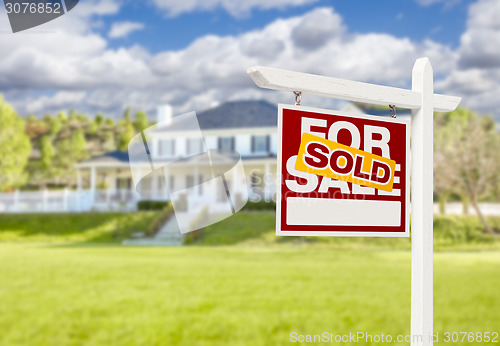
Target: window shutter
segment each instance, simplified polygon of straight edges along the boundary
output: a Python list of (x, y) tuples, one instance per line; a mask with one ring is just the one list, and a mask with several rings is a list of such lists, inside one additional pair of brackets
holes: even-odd
[(231, 137), (231, 150), (233, 150), (234, 152), (235, 148), (235, 137)]
[(189, 142), (191, 142), (190, 138), (187, 138), (186, 141), (186, 153), (188, 156), (191, 152), (191, 148), (190, 147), (191, 143)]
[(222, 141), (221, 137), (218, 137), (218, 143), (217, 147), (219, 151), (220, 150), (222, 149)]
[(255, 136), (251, 136), (251, 152), (254, 153), (255, 151)]
[(270, 151), (270, 135), (267, 135), (266, 138), (266, 152), (269, 153)]

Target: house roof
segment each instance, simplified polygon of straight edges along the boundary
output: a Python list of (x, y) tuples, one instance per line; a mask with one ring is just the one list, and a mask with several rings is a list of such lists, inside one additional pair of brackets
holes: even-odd
[[(277, 107), (265, 101), (237, 101), (225, 103), (216, 107), (202, 112), (197, 115), (199, 125), (202, 130), (217, 129), (232, 129), (264, 127), (277, 127)], [(106, 154), (94, 157), (79, 163), (77, 165), (87, 166), (87, 164), (105, 164), (116, 164), (121, 165), (130, 163), (128, 153), (117, 150)], [(370, 114), (377, 115), (388, 115), (388, 110), (369, 109), (364, 111)], [(243, 157), (244, 160), (260, 159), (276, 156), (271, 154), (270, 156), (256, 157)], [(403, 111), (397, 115), (406, 116), (408, 112)], [(185, 128), (177, 128), (174, 126), (173, 130), (185, 130)], [(186, 124), (181, 122), (179, 125)]]
[[(102, 155), (96, 156), (84, 161), (82, 161), (76, 164), (77, 168), (79, 166), (87, 167), (89, 163), (90, 164), (97, 164), (101, 163), (112, 164), (119, 164), (117, 165), (129, 164), (129, 157), (128, 153), (117, 150), (117, 151), (110, 152)], [(242, 159), (246, 161), (247, 160), (256, 160), (272, 158), (276, 158), (275, 154), (270, 153), (256, 156), (243, 156)], [(193, 157), (185, 157), (183, 158), (177, 159), (174, 161), (178, 163), (183, 162), (188, 162), (193, 161)], [(150, 163), (145, 156), (143, 163)], [(217, 160), (217, 156), (211, 158)], [(215, 155), (219, 154), (216, 151)], [(214, 153), (211, 154), (214, 155)], [(221, 160), (221, 158), (218, 159)]]
[(105, 154), (97, 156), (95, 156), (87, 160), (77, 163), (77, 165), (85, 164), (90, 163), (124, 163), (128, 164), (129, 162), (129, 156), (127, 152), (119, 151), (121, 150), (117, 150), (115, 151), (109, 152)]
[(235, 102), (229, 102), (208, 110), (199, 113), (197, 117), (201, 130), (211, 129), (234, 128), (276, 127), (277, 127), (277, 107), (265, 101), (237, 101)]

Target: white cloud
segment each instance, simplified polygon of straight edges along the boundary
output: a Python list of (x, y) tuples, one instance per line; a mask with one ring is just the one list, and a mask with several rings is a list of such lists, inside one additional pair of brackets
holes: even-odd
[(113, 38), (122, 38), (127, 36), (134, 31), (143, 30), (145, 26), (144, 25), (143, 23), (127, 21), (122, 21), (124, 22), (114, 22), (108, 34), (108, 37)]
[(500, 120), (500, 114), (498, 110), (500, 106), (500, 62), (500, 20), (500, 2), (496, 0), (480, 0), (469, 7), (466, 31), (462, 34), (460, 44), (456, 52), (457, 58), (457, 65), (446, 78), (437, 84), (438, 88), (463, 96), (462, 105), (483, 113), (496, 113), (497, 120)]
[(496, 0), (481, 0), (477, 2), (472, 4), (469, 9), (469, 15), (467, 23), (470, 28), (486, 28), (490, 29), (499, 30), (500, 28), (500, 3)]
[[(3, 53), (0, 66), (0, 89), (10, 95), (21, 114), (54, 112), (72, 107), (91, 113), (101, 111), (108, 115), (120, 115), (127, 105), (151, 111), (161, 103), (173, 104), (175, 112), (200, 111), (214, 103), (240, 99), (267, 99), (273, 102), (292, 102), (292, 95), (257, 88), (246, 74), (247, 66), (262, 65), (395, 86), (409, 87), (412, 67), (417, 57), (428, 56), (433, 64), (438, 91), (465, 97), (464, 104), (485, 111), (500, 107), (500, 98), (491, 96), (499, 90), (500, 72), (495, 68), (487, 68), (466, 53), (472, 49), (466, 37), (479, 28), (474, 13), (476, 9), (472, 5), (469, 17), (468, 28), (458, 49), (454, 50), (449, 47), (430, 40), (419, 42), (380, 33), (360, 34), (349, 32), (340, 15), (330, 8), (318, 8), (296, 17), (276, 20), (265, 27), (233, 36), (222, 36), (209, 35), (200, 37), (185, 48), (152, 54), (140, 46), (115, 49), (110, 48), (105, 38), (97, 34), (90, 23), (92, 15), (85, 9), (75, 17), (65, 16), (51, 26), (52, 34), (0, 35), (0, 43)], [(335, 101), (304, 95), (303, 104), (321, 107), (332, 106)], [(488, 25), (482, 23), (481, 29), (497, 33), (494, 20)], [(101, 5), (109, 11), (113, 10), (109, 0), (101, 0)], [(488, 56), (489, 50), (479, 50), (481, 56)], [(464, 67), (467, 57), (472, 67)], [(21, 97), (27, 95), (43, 94), (44, 96)], [(481, 6), (489, 0), (482, 0)], [(441, 80), (439, 76), (448, 76)]]
[(303, 48), (309, 50), (313, 50), (322, 46), (329, 41), (339, 37), (344, 33), (345, 29), (343, 25), (341, 16), (327, 8), (321, 8), (305, 14), (300, 20), (294, 28), (291, 35), (292, 40), (297, 47)]
[(451, 7), (461, 2), (461, 0), (415, 0), (419, 5), (424, 6), (430, 6), (436, 4), (443, 4), (447, 7)]
[(158, 8), (164, 12), (167, 16), (172, 17), (185, 13), (199, 11), (211, 11), (217, 8), (222, 8), (234, 17), (240, 17), (247, 16), (252, 9), (257, 9), (266, 10), (276, 8), (283, 8), (308, 4), (316, 2), (318, 0), (248, 0), (244, 1), (224, 0), (185, 0), (181, 1), (175, 0), (152, 0), (153, 4)]
[(68, 109), (73, 108), (73, 104), (77, 104), (82, 102), (86, 96), (86, 92), (73, 92), (61, 91), (50, 97), (48, 96), (43, 96), (36, 98), (28, 98), (26, 101), (26, 109), (27, 113), (35, 113), (41, 109)]

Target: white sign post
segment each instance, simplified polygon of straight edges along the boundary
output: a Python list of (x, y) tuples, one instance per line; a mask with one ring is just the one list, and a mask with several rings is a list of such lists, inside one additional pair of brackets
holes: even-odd
[(270, 89), (302, 93), (379, 105), (391, 105), (412, 110), (411, 161), (411, 242), (412, 246), (411, 305), (411, 325), (412, 345), (427, 346), (432, 345), (433, 323), (433, 111), (452, 112), (462, 100), (458, 97), (434, 94), (433, 89), (433, 71), (428, 58), (422, 58), (417, 60), (413, 68), (412, 79), (412, 90), (389, 87), (296, 72), (264, 67), (250, 67), (247, 72), (259, 87)]

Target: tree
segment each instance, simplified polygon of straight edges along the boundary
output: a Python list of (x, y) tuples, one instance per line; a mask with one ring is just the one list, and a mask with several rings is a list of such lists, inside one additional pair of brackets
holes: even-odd
[(71, 137), (71, 147), (72, 155), (75, 160), (75, 162), (88, 158), (88, 154), (86, 140), (83, 132), (81, 128), (78, 128), (75, 132)]
[(0, 96), (0, 148), (1, 152), (0, 167), (0, 190), (5, 190), (18, 187), (25, 183), (27, 176), (25, 172), (25, 168), (31, 151), (31, 145), (29, 137), (25, 134), (25, 124), (23, 119), (19, 117), (13, 107), (8, 104)]
[(94, 120), (97, 125), (99, 125), (103, 124), (104, 120), (104, 116), (100, 113), (98, 113), (97, 115), (96, 113), (95, 119), (96, 120)]
[(114, 136), (114, 133), (110, 131), (106, 131), (103, 135), (102, 140), (103, 140), (102, 147), (104, 152), (110, 152), (116, 150), (116, 144)]
[(55, 150), (52, 143), (52, 137), (48, 136), (43, 136), (40, 142), (40, 149), (41, 157), (40, 161), (41, 163), (41, 167), (45, 174), (45, 176), (50, 176), (51, 171), (53, 164), (53, 159), (55, 155)]
[(99, 125), (94, 121), (90, 124), (89, 128), (88, 133), (93, 136), (97, 134)]
[(57, 135), (62, 128), (62, 121), (58, 118), (54, 118), (50, 115), (48, 114), (44, 116), (43, 121), (49, 128), (52, 135)]
[(88, 153), (86, 140), (83, 132), (81, 128), (79, 128), (70, 136), (72, 137), (60, 140), (56, 144), (57, 154), (54, 159), (54, 175), (67, 183), (74, 181), (74, 172), (73, 165), (77, 162), (88, 158)]
[(131, 108), (129, 107), (127, 107), (124, 112), (124, 119), (126, 122), (130, 122), (131, 120)]
[(76, 110), (72, 108), (72, 109), (69, 110), (69, 115), (68, 119), (71, 120), (75, 120), (77, 118), (77, 114)]
[(130, 122), (124, 125), (124, 131), (120, 133), (118, 140), (118, 149), (122, 151), (126, 151), (128, 147), (130, 140), (134, 137), (135, 133), (133, 125)]
[(147, 114), (143, 111), (137, 111), (135, 114), (136, 122), (135, 120), (134, 125), (135, 129), (139, 132), (142, 131), (147, 128), (149, 124)]
[(58, 120), (63, 123), (67, 122), (68, 118), (65, 112), (59, 112), (58, 115)]
[(496, 125), (492, 117), (480, 116), (466, 109), (460, 108), (453, 112), (437, 116), (435, 131), (436, 135), (435, 150), (435, 170), (435, 182), (438, 189), (446, 190), (467, 197), (488, 233), (493, 234), (493, 230), (485, 218), (479, 206), (480, 199), (485, 197), (492, 193), (497, 177), (500, 155), (500, 140), (496, 130)]

